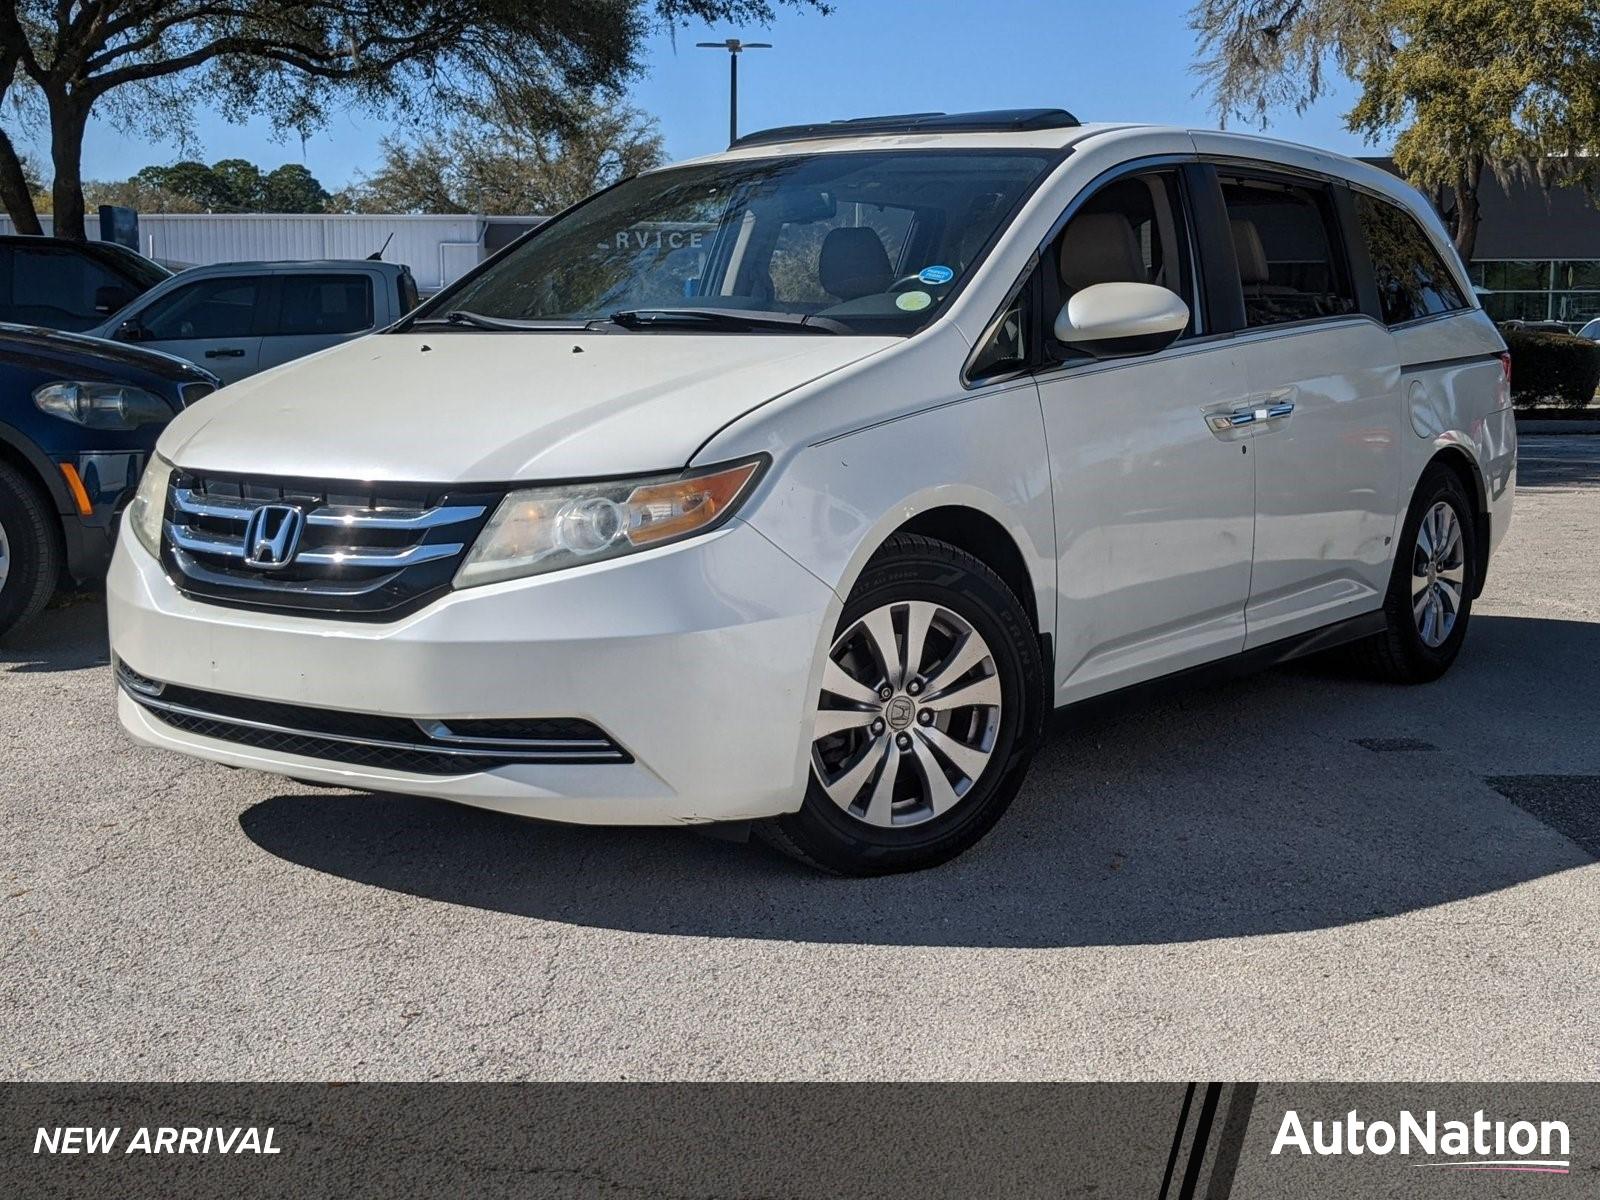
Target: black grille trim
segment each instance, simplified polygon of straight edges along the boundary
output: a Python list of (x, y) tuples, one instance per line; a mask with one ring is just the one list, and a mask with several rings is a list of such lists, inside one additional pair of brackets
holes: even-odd
[(116, 668), (122, 690), (156, 719), (180, 731), (244, 746), (346, 764), (428, 775), (465, 775), (517, 764), (562, 765), (628, 764), (634, 760), (595, 724), (578, 718), (543, 718), (450, 721), (447, 738), (431, 736), (426, 730), (438, 722), (332, 710), (245, 698), (161, 683), (136, 673), (119, 661)]
[[(504, 488), (246, 476), (179, 469), (173, 473), (167, 496), (161, 559), (178, 590), (193, 598), (232, 607), (345, 620), (390, 622), (416, 611), (447, 593), (462, 559), (505, 494)], [(308, 515), (298, 557), (284, 569), (263, 570), (244, 564), (241, 549), (245, 518), (259, 505), (292, 504)]]

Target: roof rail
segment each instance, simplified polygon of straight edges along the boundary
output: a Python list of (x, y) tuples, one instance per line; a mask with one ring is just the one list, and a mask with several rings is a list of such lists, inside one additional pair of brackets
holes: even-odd
[(730, 149), (784, 142), (883, 134), (973, 132), (1021, 132), (1073, 127), (1081, 124), (1072, 113), (1060, 108), (1033, 108), (1029, 109), (1006, 109), (950, 114), (934, 112), (865, 117), (776, 127), (749, 133), (731, 143)]

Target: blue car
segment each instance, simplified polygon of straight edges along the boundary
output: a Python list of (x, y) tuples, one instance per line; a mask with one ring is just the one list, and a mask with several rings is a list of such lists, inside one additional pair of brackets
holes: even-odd
[(102, 576), (110, 557), (117, 521), (165, 424), (182, 409), (214, 391), (220, 383), (214, 374), (170, 355), (93, 338), (27, 326), (0, 324), (0, 636), (39, 611), (62, 581), (89, 582)]

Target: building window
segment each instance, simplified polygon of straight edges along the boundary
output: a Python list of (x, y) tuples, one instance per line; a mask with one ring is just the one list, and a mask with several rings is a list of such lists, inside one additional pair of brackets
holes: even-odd
[(1495, 320), (1560, 321), (1575, 329), (1600, 314), (1600, 260), (1539, 261), (1535, 260), (1480, 260), (1472, 264), (1469, 273), (1485, 310)]

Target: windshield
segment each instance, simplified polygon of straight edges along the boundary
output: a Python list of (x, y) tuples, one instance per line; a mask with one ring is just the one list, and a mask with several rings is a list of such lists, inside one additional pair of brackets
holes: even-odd
[[(926, 324), (973, 270), (993, 237), (1055, 160), (1051, 151), (922, 150), (825, 153), (690, 165), (629, 179), (554, 220), (478, 275), (436, 296), (418, 316), (442, 317), (450, 311), (506, 321), (591, 321), (639, 311), (677, 313), (690, 309), (776, 314), (815, 318), (833, 332), (906, 335)], [(676, 327), (767, 333), (781, 322), (689, 320)], [(672, 320), (630, 322), (629, 328), (659, 328)]]
[(146, 290), (171, 277), (171, 272), (149, 259), (117, 243), (101, 242), (95, 244), (99, 251), (116, 260), (123, 270), (134, 278), (140, 287)]

